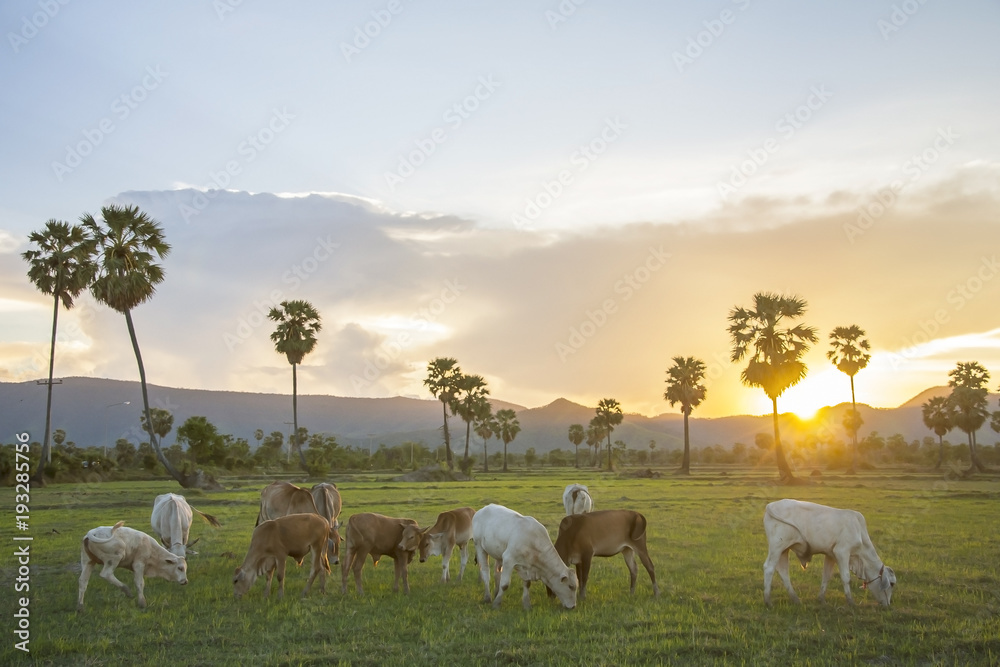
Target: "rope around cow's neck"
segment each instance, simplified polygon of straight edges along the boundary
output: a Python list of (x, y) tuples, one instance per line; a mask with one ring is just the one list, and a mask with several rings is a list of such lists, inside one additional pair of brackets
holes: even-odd
[(866, 580), (861, 576), (858, 577), (862, 580), (862, 589), (867, 589), (869, 584), (873, 582), (882, 578), (884, 571), (884, 562), (880, 568), (878, 575), (872, 579)]

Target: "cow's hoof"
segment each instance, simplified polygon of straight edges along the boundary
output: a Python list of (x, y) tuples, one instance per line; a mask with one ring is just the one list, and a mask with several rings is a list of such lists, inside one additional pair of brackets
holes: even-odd
[(140, 609), (144, 609), (147, 607), (146, 600), (141, 598), (138, 602), (138, 606)]

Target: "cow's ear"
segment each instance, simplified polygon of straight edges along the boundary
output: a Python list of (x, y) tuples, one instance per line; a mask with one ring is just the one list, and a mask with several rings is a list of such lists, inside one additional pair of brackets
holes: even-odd
[(568, 576), (564, 574), (564, 575), (561, 576), (560, 580), (562, 583), (566, 583), (568, 580)]

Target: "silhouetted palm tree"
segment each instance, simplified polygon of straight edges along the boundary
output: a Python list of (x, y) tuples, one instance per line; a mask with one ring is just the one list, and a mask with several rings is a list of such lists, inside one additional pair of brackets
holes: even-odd
[[(110, 205), (102, 208), (100, 221), (89, 214), (83, 216), (81, 221), (96, 243), (96, 273), (90, 289), (96, 299), (124, 315), (139, 371), (141, 391), (147, 422), (152, 424), (145, 371), (131, 313), (133, 309), (150, 299), (155, 292), (156, 286), (164, 280), (164, 268), (155, 260), (164, 258), (169, 254), (170, 246), (165, 240), (161, 225), (135, 206)], [(200, 484), (203, 480), (182, 475), (165, 456), (155, 436), (150, 433), (150, 442), (160, 462), (171, 476), (186, 488)]]
[(297, 448), (302, 469), (308, 470), (307, 462), (300, 442), (297, 418), (297, 365), (301, 363), (304, 356), (312, 351), (317, 343), (316, 335), (322, 328), (320, 316), (312, 304), (304, 300), (281, 301), (278, 308), (271, 308), (268, 314), (268, 318), (278, 323), (276, 328), (270, 337), (278, 353), (285, 355), (293, 370), (293, 447)]
[(513, 409), (502, 409), (496, 412), (497, 434), (504, 443), (503, 472), (508, 472), (507, 451), (509, 443), (514, 440), (521, 429), (519, 422)]
[(606, 430), (600, 421), (600, 417), (596, 416), (591, 419), (586, 430), (586, 442), (588, 446), (594, 450), (592, 457), (592, 465), (595, 467), (600, 467), (600, 448), (603, 443), (606, 434)]
[(946, 396), (941, 396), (931, 398), (922, 405), (922, 415), (923, 423), (939, 437), (939, 456), (934, 470), (940, 469), (943, 462), (944, 449), (942, 437), (955, 427), (955, 408)]
[[(870, 345), (869, 341), (865, 338), (865, 331), (855, 324), (847, 327), (836, 327), (829, 335), (831, 349), (827, 351), (827, 356), (838, 369), (848, 375), (850, 379), (852, 402), (852, 411), (857, 414), (855, 395), (854, 376), (868, 365), (871, 356), (868, 352)], [(853, 446), (851, 463), (846, 473), (851, 474), (856, 473), (857, 459), (857, 428), (852, 431)], [(853, 423), (861, 424), (856, 419)]]
[(578, 446), (585, 440), (586, 436), (584, 428), (581, 424), (572, 424), (568, 430), (568, 440), (574, 445), (575, 451), (574, 459), (576, 468), (579, 468), (578, 455)]
[(667, 370), (667, 388), (664, 394), (664, 399), (672, 406), (679, 402), (684, 418), (684, 449), (682, 463), (678, 473), (686, 475), (690, 474), (689, 417), (693, 409), (699, 405), (705, 398), (707, 391), (702, 382), (705, 376), (706, 366), (702, 361), (694, 358), (677, 356), (673, 358), (674, 365)]
[(608, 450), (608, 471), (613, 470), (612, 449), (611, 434), (615, 426), (621, 424), (623, 417), (620, 405), (616, 399), (610, 398), (606, 398), (600, 400), (596, 410), (596, 417), (600, 425), (606, 434)]
[(793, 476), (781, 445), (778, 421), (777, 398), (787, 389), (805, 377), (807, 368), (801, 357), (817, 339), (816, 328), (800, 324), (787, 328), (781, 328), (782, 322), (803, 316), (807, 305), (804, 299), (768, 293), (756, 293), (753, 310), (737, 306), (729, 314), (729, 330), (733, 344), (731, 360), (736, 363), (748, 357), (748, 364), (741, 374), (741, 380), (746, 386), (762, 388), (772, 401), (773, 413), (774, 445), (779, 474), (782, 480), (792, 480)]
[(443, 430), (447, 465), (449, 470), (454, 470), (453, 458), (450, 443), (450, 436), (448, 426), (448, 409), (452, 405), (458, 391), (456, 383), (463, 375), (456, 359), (452, 358), (437, 357), (429, 363), (427, 369), (428, 374), (423, 383), (429, 389), (433, 396), (442, 402), (443, 412)]
[[(168, 410), (159, 408), (152, 408), (150, 412), (153, 426), (153, 431), (161, 440), (165, 439), (173, 427), (174, 417)], [(148, 433), (150, 429), (147, 427), (146, 414), (140, 413), (140, 426), (142, 430)]]
[(38, 466), (30, 480), (44, 486), (44, 466), (51, 462), (50, 436), (54, 363), (58, 316), (60, 303), (68, 310), (73, 307), (75, 298), (87, 288), (95, 270), (92, 257), (96, 244), (83, 227), (49, 219), (42, 231), (32, 232), (27, 239), (38, 247), (22, 252), (22, 257), (29, 264), (28, 277), (39, 291), (54, 298), (47, 390), (46, 416), (41, 455)]
[(953, 389), (948, 401), (955, 407), (955, 425), (967, 434), (970, 451), (970, 467), (964, 474), (970, 474), (976, 471), (987, 472), (987, 468), (979, 459), (977, 450), (976, 431), (983, 426), (989, 414), (987, 409), (988, 395), (986, 385), (991, 374), (978, 362), (959, 362), (954, 370), (949, 372), (950, 379), (949, 384)]
[(466, 424), (466, 436), (465, 449), (462, 467), (467, 472), (470, 468), (469, 450), (471, 434), (471, 426), (478, 416), (486, 414), (490, 411), (490, 406), (488, 401), (489, 389), (484, 378), (479, 375), (463, 375), (455, 382), (458, 392), (451, 407), (452, 414), (460, 417)]
[(477, 415), (474, 427), (475, 433), (483, 439), (484, 455), (484, 472), (489, 472), (488, 461), (488, 440), (498, 433), (499, 427), (495, 417), (492, 412), (492, 408), (487, 401), (485, 409)]

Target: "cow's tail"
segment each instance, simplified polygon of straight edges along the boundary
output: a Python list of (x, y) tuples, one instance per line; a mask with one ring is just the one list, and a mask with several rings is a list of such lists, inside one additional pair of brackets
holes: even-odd
[(203, 519), (211, 525), (216, 528), (220, 528), (221, 526), (220, 522), (212, 515), (204, 513), (197, 509), (193, 507), (191, 509)]
[(632, 525), (632, 529), (629, 537), (634, 541), (639, 539), (645, 535), (647, 522), (645, 517), (640, 513), (636, 513), (636, 515)]
[(101, 564), (102, 562), (89, 548), (90, 537), (85, 537), (82, 544), (84, 552), (86, 553), (92, 564)]

